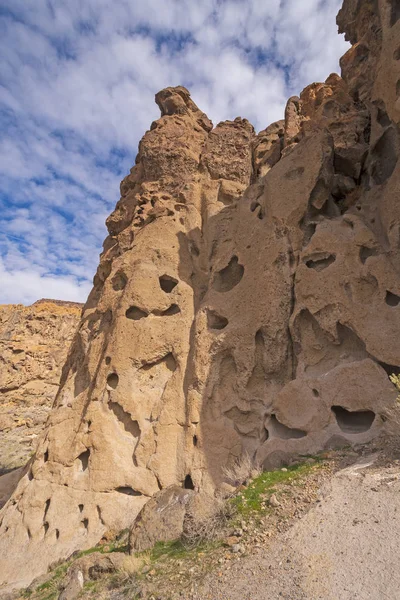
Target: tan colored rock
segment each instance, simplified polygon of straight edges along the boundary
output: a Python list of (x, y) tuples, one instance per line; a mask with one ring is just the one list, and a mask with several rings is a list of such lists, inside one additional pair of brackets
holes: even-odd
[(164, 542), (179, 539), (183, 533), (185, 516), (187, 511), (190, 500), (194, 493), (192, 490), (183, 488), (176, 486), (171, 486), (155, 494), (142, 509), (137, 518), (131, 530), (130, 537), (130, 549), (131, 553), (144, 551), (150, 549), (158, 542)]
[(82, 305), (73, 303), (50, 300), (41, 300), (28, 307), (21, 305), (0, 305), (0, 473), (24, 465), (35, 449), (38, 436), (42, 431), (60, 382), (61, 370), (65, 362), (71, 341), (79, 322)]
[[(284, 124), (275, 124), (257, 136), (245, 118), (221, 123), (214, 129), (183, 87), (165, 89), (156, 96), (162, 115), (141, 140), (136, 164), (121, 185), (121, 199), (107, 222), (109, 231), (94, 282), (62, 376), (60, 389), (31, 467), (0, 513), (0, 569), (4, 591), (28, 583), (52, 562), (95, 544), (108, 532), (129, 527), (143, 508), (149, 515), (170, 486), (211, 496), (225, 487), (226, 472), (244, 461), (274, 468), (296, 456), (343, 444), (360, 444), (399, 427), (396, 393), (387, 376), (400, 370), (399, 188), (400, 176), (396, 76), (400, 32), (395, 3), (346, 0), (339, 20), (353, 44), (368, 41), (371, 78), (366, 67), (343, 68), (343, 79), (333, 74), (323, 83), (313, 84), (288, 103)], [(135, 545), (138, 522), (132, 528), (131, 545)], [(382, 65), (391, 55), (393, 70)]]

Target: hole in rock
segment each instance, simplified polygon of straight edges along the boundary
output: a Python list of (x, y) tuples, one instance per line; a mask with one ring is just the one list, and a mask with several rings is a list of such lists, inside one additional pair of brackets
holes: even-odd
[(112, 389), (116, 389), (118, 385), (119, 381), (119, 377), (116, 373), (112, 373), (108, 375), (107, 380), (107, 386)]
[(100, 522), (104, 525), (104, 522), (102, 516), (101, 509), (99, 505), (97, 505), (96, 508), (98, 517)]
[(107, 364), (108, 366), (111, 362), (111, 357), (109, 356), (108, 355), (105, 359), (106, 366)]
[(49, 529), (49, 524), (50, 523), (46, 522), (43, 524), (44, 530), (45, 535), (46, 535)]
[(400, 5), (399, 0), (391, 0), (391, 14), (390, 23), (391, 27), (395, 25), (396, 23), (400, 18)]
[(43, 520), (45, 521), (47, 513), (49, 509), (51, 500), (49, 499), (47, 500), (46, 500), (44, 513)]
[(220, 315), (214, 311), (209, 310), (211, 311), (207, 311), (207, 322), (208, 326), (210, 329), (221, 330), (225, 328), (228, 324), (228, 319)]
[(195, 490), (194, 485), (191, 477), (189, 473), (185, 478), (184, 483), (184, 488), (186, 489)]
[(31, 539), (32, 539), (32, 534), (30, 529), (28, 526), (27, 530), (28, 538)]
[(196, 446), (197, 446), (198, 442), (198, 438), (197, 435), (194, 435), (193, 438), (193, 445)]
[(331, 255), (318, 257), (316, 256), (305, 261), (306, 266), (317, 271), (321, 271), (325, 269), (329, 266), (336, 260), (336, 256), (332, 254)]
[(176, 369), (176, 361), (172, 353), (168, 353), (167, 355), (160, 359), (156, 361), (151, 363), (147, 363), (142, 366), (141, 369), (145, 371), (149, 370), (158, 365), (165, 362), (165, 366), (173, 373)]
[(389, 127), (378, 140), (372, 150), (372, 162), (371, 175), (373, 180), (376, 185), (381, 185), (386, 182), (392, 174), (397, 162), (397, 153), (396, 151), (397, 135), (393, 127)]
[(315, 397), (319, 397), (319, 395), (320, 395), (318, 390), (314, 388), (313, 390), (312, 388), (312, 392)]
[(375, 418), (375, 413), (369, 410), (359, 411), (354, 411), (352, 412), (340, 406), (332, 406), (332, 411), (334, 412), (338, 426), (344, 433), (360, 433), (368, 431), (370, 429)]
[(29, 481), (32, 481), (33, 479), (33, 475), (32, 470), (29, 470), (27, 476)]
[(133, 320), (139, 320), (148, 316), (148, 313), (147, 313), (141, 309), (135, 306), (131, 306), (125, 313), (127, 318)]
[(237, 256), (233, 256), (227, 266), (215, 274), (213, 282), (213, 287), (216, 291), (221, 292), (227, 292), (233, 289), (237, 285), (238, 285), (242, 278), (244, 273), (244, 268), (239, 262)]
[(161, 311), (161, 316), (171, 316), (179, 314), (181, 312), (180, 307), (176, 304), (172, 304), (168, 309), (162, 312)]
[(49, 453), (47, 449), (44, 454), (43, 459), (45, 463), (47, 462), (49, 457)]
[(372, 256), (376, 256), (378, 253), (377, 249), (373, 248), (369, 248), (364, 246), (361, 246), (359, 255), (361, 260), (362, 264), (366, 264), (365, 263), (368, 258)]
[(88, 518), (84, 518), (81, 522), (86, 530), (88, 529), (88, 526), (89, 522)]
[(257, 217), (261, 220), (262, 220), (264, 216), (264, 212), (261, 205), (257, 202), (252, 202), (250, 208), (251, 212), (256, 212), (257, 210)]
[(115, 291), (119, 291), (124, 289), (126, 285), (127, 281), (127, 278), (124, 273), (120, 272), (116, 274), (112, 280), (112, 286)]
[(58, 540), (60, 536), (60, 533), (58, 529), (55, 530), (56, 538)]
[(88, 448), (85, 452), (81, 453), (78, 457), (78, 459), (80, 462), (81, 471), (86, 471), (88, 467), (89, 463), (90, 451)]
[(387, 305), (393, 307), (395, 307), (399, 305), (400, 301), (400, 296), (397, 295), (389, 291), (387, 291), (385, 300)]
[(400, 95), (400, 80), (398, 80), (396, 84), (396, 97), (399, 97)]
[(170, 293), (177, 286), (178, 282), (176, 279), (168, 275), (165, 274), (159, 277), (160, 288), (166, 293)]
[(84, 506), (83, 504), (80, 504), (79, 503), (78, 508), (81, 514), (83, 512)]
[(269, 422), (267, 430), (269, 434), (282, 439), (299, 439), (304, 437), (307, 435), (304, 431), (286, 426), (277, 419), (276, 415), (272, 414)]
[(131, 496), (142, 496), (142, 494), (131, 487), (127, 486), (123, 486), (116, 488), (115, 491), (119, 492), (119, 493)]
[(393, 54), (393, 59), (396, 60), (400, 60), (400, 47), (396, 49)]

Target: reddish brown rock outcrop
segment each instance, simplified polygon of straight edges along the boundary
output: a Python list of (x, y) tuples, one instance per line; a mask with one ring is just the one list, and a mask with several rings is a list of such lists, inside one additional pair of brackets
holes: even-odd
[[(223, 481), (223, 470), (245, 454), (266, 467), (277, 466), (294, 454), (307, 454), (335, 445), (364, 442), (399, 425), (394, 392), (387, 375), (400, 369), (399, 184), (399, 73), (400, 23), (396, 2), (346, 0), (338, 20), (354, 46), (342, 61), (343, 79), (333, 74), (325, 82), (308, 86), (298, 98), (290, 98), (284, 120), (257, 135), (245, 118), (213, 126), (182, 87), (165, 89), (156, 96), (162, 115), (141, 140), (136, 165), (121, 184), (121, 199), (107, 222), (109, 231), (91, 292), (63, 374), (60, 390), (33, 463), (0, 515), (0, 568), (5, 588), (27, 583), (53, 561), (96, 543), (106, 531), (128, 527), (145, 503), (161, 489), (176, 485), (213, 494)], [(366, 47), (366, 67), (360, 63), (357, 44)]]

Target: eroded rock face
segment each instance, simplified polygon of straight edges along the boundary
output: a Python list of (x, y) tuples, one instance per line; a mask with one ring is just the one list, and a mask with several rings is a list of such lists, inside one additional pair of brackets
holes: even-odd
[(396, 3), (346, 0), (338, 20), (353, 44), (369, 46), (366, 60), (376, 77), (349, 55), (342, 62), (344, 78), (332, 74), (325, 83), (309, 85), (298, 98), (290, 98), (283, 122), (275, 123), (257, 136), (245, 118), (213, 126), (182, 87), (165, 89), (156, 96), (162, 115), (141, 140), (136, 165), (121, 184), (121, 199), (107, 222), (109, 230), (101, 260), (63, 375), (56, 402), (31, 467), (1, 513), (0, 569), (6, 589), (28, 582), (51, 562), (97, 542), (106, 531), (127, 528), (151, 496), (172, 485), (212, 494), (224, 480), (223, 468), (246, 454), (267, 467), (275, 467), (292, 455), (310, 453), (335, 445), (364, 442), (397, 426), (396, 395), (386, 375), (400, 369), (399, 187), (398, 136), (399, 108), (395, 91), (399, 74), (400, 21), (396, 17)]
[(15, 305), (0, 305), (0, 474), (14, 468), (23, 466), (35, 449), (38, 436), (42, 431), (60, 382), (61, 370), (65, 362), (70, 344), (79, 322), (82, 306), (78, 304), (48, 300), (41, 300), (31, 306)]

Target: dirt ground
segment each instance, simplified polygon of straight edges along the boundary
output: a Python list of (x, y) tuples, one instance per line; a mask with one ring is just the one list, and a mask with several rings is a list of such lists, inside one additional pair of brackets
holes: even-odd
[(358, 458), (354, 464), (338, 471), (322, 488), (318, 501), (311, 510), (288, 530), (252, 553), (217, 573), (210, 573), (192, 594), (186, 596), (188, 600), (371, 600), (400, 599), (400, 460), (386, 460), (383, 451), (377, 451)]

